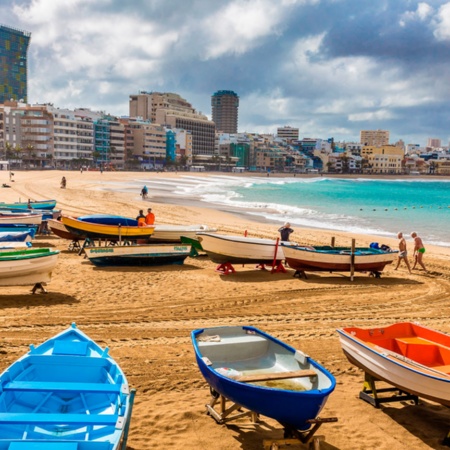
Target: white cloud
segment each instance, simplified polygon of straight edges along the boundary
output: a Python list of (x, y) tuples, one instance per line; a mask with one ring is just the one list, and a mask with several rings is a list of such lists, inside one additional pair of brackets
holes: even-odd
[(415, 21), (422, 21), (422, 22), (431, 17), (434, 12), (434, 8), (427, 3), (422, 2), (417, 5), (416, 11), (408, 11), (404, 13), (401, 17), (399, 22), (402, 27), (406, 26), (408, 22)]
[(447, 4), (441, 6), (437, 14), (436, 19), (436, 24), (434, 33), (435, 37), (439, 40), (450, 40), (450, 3), (445, 3)]

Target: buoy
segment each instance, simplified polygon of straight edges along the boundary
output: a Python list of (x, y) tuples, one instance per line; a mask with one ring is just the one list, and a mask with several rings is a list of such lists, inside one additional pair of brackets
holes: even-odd
[(361, 211), (364, 209), (360, 208), (360, 212)]
[(404, 207), (404, 210), (408, 209), (406, 208), (408, 207)]
[(394, 208), (394, 210), (398, 210), (398, 208)]
[(376, 211), (376, 209), (373, 209), (373, 211)]
[(415, 206), (413, 206), (412, 209), (415, 209)]
[(386, 211), (388, 211), (387, 207), (385, 210)]

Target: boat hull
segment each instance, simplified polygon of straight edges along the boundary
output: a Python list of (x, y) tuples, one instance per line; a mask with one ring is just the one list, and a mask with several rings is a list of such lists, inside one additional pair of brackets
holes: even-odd
[(0, 224), (18, 224), (35, 225), (39, 226), (42, 222), (42, 214), (4, 214), (0, 213)]
[(153, 245), (119, 246), (105, 247), (91, 247), (85, 248), (86, 255), (93, 264), (100, 267), (117, 266), (150, 266), (173, 265), (181, 265), (190, 253), (192, 247), (185, 245), (155, 244)]
[(133, 240), (149, 238), (153, 233), (153, 226), (143, 226), (145, 227), (132, 226), (112, 225), (93, 223), (79, 220), (66, 216), (62, 216), (61, 220), (68, 230), (71, 233), (82, 239), (90, 238), (91, 239), (108, 239), (116, 241), (125, 240)]
[(61, 238), (73, 241), (79, 239), (79, 236), (75, 234), (70, 232), (60, 220), (50, 219), (47, 222), (48, 226), (53, 233), (57, 236)]
[(130, 395), (126, 377), (115, 361), (98, 345), (74, 326), (68, 329), (31, 350), (0, 375), (0, 449), (69, 449), (92, 450), (97, 449), (118, 450), (130, 413)]
[(197, 239), (197, 233), (204, 232), (213, 232), (217, 229), (212, 229), (205, 225), (189, 225), (185, 226), (169, 225), (155, 225), (154, 232), (151, 238), (151, 242), (168, 242), (181, 243), (181, 236), (186, 237), (190, 239)]
[(355, 328), (338, 329), (341, 345), (344, 353), (350, 362), (371, 375), (375, 378), (386, 382), (406, 392), (450, 407), (450, 336), (435, 331), (416, 324), (406, 323), (399, 323), (386, 328), (366, 330)]
[(355, 249), (355, 253), (352, 257), (351, 249), (346, 247), (327, 250), (319, 251), (314, 247), (305, 247), (283, 244), (283, 250), (288, 266), (296, 270), (305, 271), (332, 271), (348, 272), (352, 270), (352, 258), (353, 260), (353, 271), (364, 271), (379, 272), (383, 271), (386, 265), (392, 263), (397, 256), (397, 252), (385, 252), (368, 248), (361, 248)]
[[(307, 421), (317, 417), (335, 387), (334, 377), (324, 368), (309, 357), (269, 335), (253, 327), (217, 327), (219, 328), (201, 329), (192, 332), (192, 339), (199, 368), (206, 381), (214, 390), (228, 399), (250, 410), (274, 419), (286, 427), (301, 430), (309, 429), (310, 425)], [(287, 384), (269, 383), (257, 384), (241, 382), (223, 374), (223, 370), (246, 375), (251, 374), (271, 374), (281, 372), (303, 370), (312, 370), (317, 375), (307, 378), (292, 378)], [(219, 341), (201, 340), (204, 336), (208, 337), (215, 336), (219, 337)]]
[(268, 239), (250, 238), (239, 236), (223, 235), (203, 232), (197, 233), (197, 237), (200, 242), (203, 249), (213, 262), (220, 264), (230, 263), (241, 264), (263, 264), (270, 265), (279, 263), (284, 257), (282, 246), (277, 246), (277, 241)]
[(0, 286), (17, 286), (32, 285), (38, 283), (47, 283), (51, 281), (52, 272), (57, 263), (59, 252), (45, 248), (33, 249), (11, 251), (5, 251), (0, 253)]
[(0, 209), (27, 209), (31, 206), (32, 209), (49, 210), (53, 210), (57, 204), (56, 200), (44, 200), (40, 201), (22, 202), (8, 203), (0, 202)]

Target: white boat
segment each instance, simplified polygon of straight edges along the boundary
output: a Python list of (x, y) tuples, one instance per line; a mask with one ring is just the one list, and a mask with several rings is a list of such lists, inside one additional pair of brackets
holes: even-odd
[(383, 270), (387, 264), (391, 264), (398, 256), (398, 251), (385, 251), (378, 249), (367, 247), (358, 247), (353, 250), (349, 247), (313, 246), (303, 246), (287, 242), (283, 242), (283, 250), (289, 267), (299, 271), (308, 271), (347, 272), (351, 271), (352, 266), (354, 271), (372, 272), (379, 275)]
[(0, 213), (0, 224), (16, 224), (39, 225), (42, 223), (42, 219), (43, 215), (42, 214), (22, 213), (24, 214), (16, 213)]
[(226, 235), (202, 232), (197, 234), (197, 237), (200, 242), (203, 249), (208, 255), (213, 262), (220, 264), (260, 264), (275, 265), (285, 258), (282, 247), (279, 245), (277, 240), (230, 235)]
[(76, 240), (80, 239), (79, 236), (69, 231), (62, 222), (61, 220), (53, 219), (49, 219), (47, 222), (48, 226), (53, 233), (59, 237), (73, 241)]
[(161, 224), (159, 225), (155, 225), (153, 234), (150, 239), (150, 242), (158, 241), (161, 242), (181, 242), (181, 235), (192, 239), (196, 238), (197, 233), (202, 232), (214, 232), (218, 230), (210, 227), (206, 225), (167, 225)]
[(143, 245), (128, 245), (100, 247), (86, 247), (85, 252), (90, 261), (95, 265), (100, 267), (117, 266), (154, 266), (176, 264), (183, 264), (184, 260), (190, 255), (191, 249), (191, 245), (177, 244), (145, 244)]
[(450, 407), (450, 336), (440, 332), (413, 323), (405, 322), (381, 328), (364, 329), (355, 327), (350, 327), (337, 330), (342, 348), (349, 361), (377, 379), (388, 383), (404, 392), (428, 399)]
[(23, 286), (49, 282), (51, 279), (52, 272), (56, 265), (59, 253), (59, 251), (46, 248), (37, 248), (33, 249), (28, 249), (0, 252), (0, 286)]

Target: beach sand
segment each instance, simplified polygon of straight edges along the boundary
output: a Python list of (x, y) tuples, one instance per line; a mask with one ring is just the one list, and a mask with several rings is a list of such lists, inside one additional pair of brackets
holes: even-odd
[[(128, 450), (165, 449), (250, 450), (263, 448), (263, 439), (283, 438), (282, 426), (263, 416), (260, 423), (252, 424), (247, 418), (228, 425), (218, 425), (205, 412), (205, 404), (210, 400), (209, 389), (197, 368), (189, 334), (196, 328), (226, 325), (253, 325), (306, 352), (332, 372), (338, 381), (320, 417), (337, 417), (339, 422), (323, 425), (318, 434), (326, 437), (320, 448), (326, 450), (378, 449), (383, 450), (439, 449), (441, 441), (450, 430), (450, 409), (422, 399), (417, 407), (410, 402), (387, 403), (377, 410), (357, 397), (363, 386), (363, 373), (348, 362), (342, 352), (335, 329), (347, 326), (380, 327), (400, 321), (414, 321), (450, 334), (450, 248), (428, 246), (424, 259), (430, 274), (415, 270), (411, 276), (403, 265), (396, 271), (389, 265), (379, 280), (359, 273), (351, 283), (347, 274), (309, 273), (307, 280), (294, 278), (291, 268), (285, 274), (260, 271), (250, 266), (238, 267), (235, 275), (221, 276), (214, 270), (216, 265), (204, 257), (186, 259), (184, 266), (97, 269), (86, 259), (68, 250), (68, 242), (53, 236), (39, 236), (33, 245), (54, 247), (62, 251), (47, 294), (31, 295), (29, 287), (3, 287), (0, 296), (0, 368), (1, 372), (27, 351), (29, 343), (39, 344), (76, 322), (78, 327), (103, 346), (107, 346), (137, 392), (128, 443)], [(135, 217), (139, 209), (151, 205), (158, 223), (208, 224), (225, 233), (263, 237), (277, 237), (278, 224), (256, 222), (247, 217), (195, 206), (188, 202), (178, 205), (148, 184), (150, 193), (147, 202), (140, 199), (139, 192), (113, 192), (110, 188), (115, 181), (165, 178), (167, 174), (97, 172), (17, 171), (11, 184), (5, 171), (1, 180), (13, 187), (1, 189), (1, 201), (55, 198), (64, 214), (110, 213)], [(305, 244), (329, 244), (333, 235), (337, 245), (350, 245), (352, 236), (342, 233), (296, 228), (292, 238)], [(376, 238), (369, 236), (356, 236), (358, 245), (366, 245)], [(60, 189), (59, 183), (63, 174), (67, 179), (67, 189)], [(308, 447), (301, 444), (287, 447), (294, 450)], [(382, 242), (396, 246), (394, 238)], [(412, 255), (412, 242), (408, 237), (408, 246)]]

